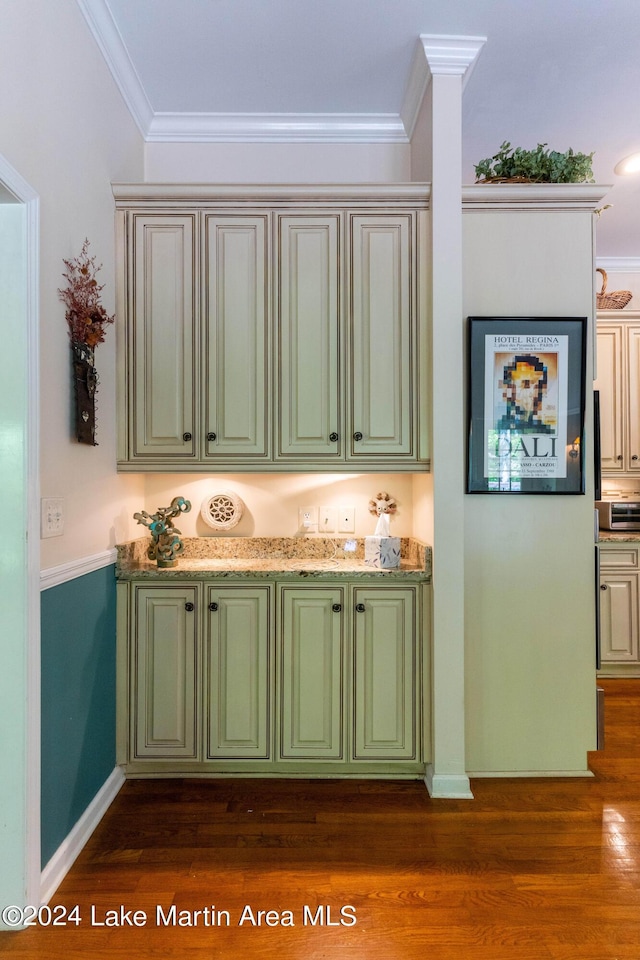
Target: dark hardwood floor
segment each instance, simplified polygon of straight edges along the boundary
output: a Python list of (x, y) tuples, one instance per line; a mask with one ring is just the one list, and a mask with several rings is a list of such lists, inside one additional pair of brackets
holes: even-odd
[(594, 779), (474, 780), (475, 801), (432, 801), (421, 783), (385, 781), (290, 781), (220, 780), (128, 781), (50, 904), (71, 912), (76, 904), (82, 923), (0, 934), (0, 956), (49, 960), (152, 960), (210, 960), (230, 957), (330, 960), (640, 960), (640, 681), (605, 681), (606, 750), (591, 757)]

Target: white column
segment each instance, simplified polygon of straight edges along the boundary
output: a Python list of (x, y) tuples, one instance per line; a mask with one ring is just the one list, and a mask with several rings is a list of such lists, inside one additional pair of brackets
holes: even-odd
[(464, 530), (466, 445), (465, 389), (464, 385), (465, 353), (463, 306), (462, 234), (461, 114), (463, 85), (485, 41), (481, 38), (422, 37), (421, 41), (431, 78), (427, 92), (431, 107), (431, 169), (432, 279), (431, 298), (432, 334), (431, 347), (432, 369), (432, 460), (434, 512), (433, 555), (434, 559), (432, 624), (433, 632), (432, 693), (433, 755), (425, 780), (432, 797), (472, 798), (465, 762), (464, 586)]

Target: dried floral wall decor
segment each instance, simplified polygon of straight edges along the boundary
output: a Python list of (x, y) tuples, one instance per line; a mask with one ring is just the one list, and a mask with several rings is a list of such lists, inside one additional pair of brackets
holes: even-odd
[(98, 383), (98, 377), (95, 365), (95, 347), (106, 339), (106, 326), (115, 321), (115, 316), (109, 316), (100, 301), (100, 296), (104, 286), (99, 284), (96, 277), (102, 265), (96, 266), (95, 257), (89, 255), (89, 240), (85, 239), (79, 256), (72, 259), (62, 259), (67, 271), (62, 274), (67, 281), (67, 286), (58, 290), (59, 296), (66, 307), (66, 317), (73, 358), (76, 411), (76, 435), (78, 442), (96, 445), (95, 395)]

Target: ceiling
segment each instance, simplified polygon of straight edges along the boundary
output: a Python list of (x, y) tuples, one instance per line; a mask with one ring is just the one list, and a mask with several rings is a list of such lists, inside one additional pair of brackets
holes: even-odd
[(597, 222), (597, 257), (640, 258), (640, 174), (621, 178), (612, 172), (617, 161), (640, 148), (640, 0), (77, 0), (141, 130), (148, 140), (316, 140), (407, 142), (415, 114), (410, 96), (412, 67), (421, 34), (487, 38), (463, 95), (463, 172), (465, 182), (474, 182), (474, 163), (496, 152), (503, 140), (528, 148), (542, 142), (557, 150), (595, 151), (593, 166), (596, 182), (614, 186), (604, 201), (613, 205)]

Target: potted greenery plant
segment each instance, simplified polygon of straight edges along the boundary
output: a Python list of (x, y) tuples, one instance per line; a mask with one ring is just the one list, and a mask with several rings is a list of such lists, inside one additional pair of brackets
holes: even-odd
[(540, 183), (575, 183), (594, 182), (591, 165), (593, 154), (576, 153), (571, 148), (564, 153), (547, 150), (547, 144), (538, 144), (534, 150), (526, 150), (519, 147), (513, 148), (509, 142), (505, 141), (493, 157), (481, 160), (475, 167), (476, 182), (486, 183), (507, 182)]

